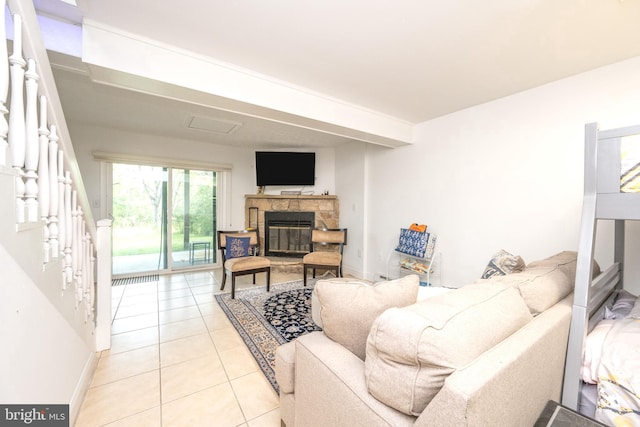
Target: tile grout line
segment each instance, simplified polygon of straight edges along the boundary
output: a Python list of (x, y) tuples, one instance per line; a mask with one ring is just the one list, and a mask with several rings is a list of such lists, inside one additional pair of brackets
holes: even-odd
[[(178, 283), (185, 282), (188, 289), (188, 295), (192, 298), (197, 310), (193, 314), (203, 322), (211, 343), (213, 344), (215, 353), (217, 355), (224, 373), (224, 377), (225, 381), (219, 384), (226, 384), (233, 394), (234, 402), (239, 410), (244, 422), (237, 425), (246, 425), (251, 421), (247, 417), (246, 410), (241, 406), (236, 389), (232, 386), (232, 380), (229, 375), (228, 367), (226, 367), (221, 356), (219, 347), (215, 343), (212, 334), (219, 325), (219, 321), (209, 324), (205, 321), (204, 306), (208, 304), (219, 307), (215, 297), (208, 301), (203, 297), (201, 302), (195, 297), (198, 295), (216, 295), (215, 289), (220, 284), (213, 273), (209, 272), (206, 274), (207, 280), (197, 276), (190, 279), (185, 275), (175, 274), (172, 277), (183, 278)], [(155, 297), (151, 296), (151, 302), (155, 298), (156, 317), (156, 331), (149, 331), (156, 334), (157, 340), (155, 344), (158, 353), (157, 360), (158, 364), (159, 398), (159, 407), (160, 425), (166, 425), (167, 421), (163, 419), (163, 403), (164, 405), (162, 381), (163, 377), (162, 356), (160, 347), (162, 342), (161, 321), (161, 297), (168, 301), (180, 298), (182, 296), (177, 296), (173, 298), (166, 298), (167, 295), (160, 295), (161, 290), (166, 293), (172, 290), (172, 283), (163, 283), (162, 289), (160, 281), (155, 281), (155, 284), (149, 284), (150, 288), (155, 285)], [(137, 286), (132, 287), (127, 284), (120, 295), (115, 299), (116, 309), (113, 313), (111, 321), (112, 328), (123, 303), (127, 301), (125, 297), (132, 297), (134, 298), (146, 292), (140, 292)], [(213, 289), (207, 290), (202, 287), (196, 295), (196, 287), (211, 285)], [(168, 323), (179, 323), (190, 319), (181, 319)], [(119, 419), (122, 420), (138, 414), (131, 414)], [(252, 420), (257, 419), (267, 413), (252, 417)], [(243, 377), (249, 374), (245, 374), (237, 378)], [(131, 349), (126, 352), (132, 351), (137, 349)], [(146, 409), (150, 411), (153, 407)], [(120, 333), (130, 332), (132, 331), (126, 331)], [(138, 330), (142, 328), (133, 329)]]
[[(204, 321), (204, 316), (200, 307), (200, 304), (196, 301), (196, 305), (207, 330), (210, 339), (220, 362), (225, 375), (227, 381), (226, 381), (234, 397), (236, 403), (242, 415), (244, 422), (238, 425), (245, 425), (249, 422), (246, 415), (241, 405), (237, 395), (231, 383), (231, 379), (229, 376), (229, 374), (220, 354), (219, 350), (214, 341), (211, 335), (212, 331), (209, 329), (209, 325)], [(191, 293), (195, 301), (195, 297), (190, 283), (187, 278), (187, 283), (191, 292)], [(212, 274), (214, 285), (218, 285), (217, 281)], [(213, 301), (216, 305), (217, 303), (214, 297)]]

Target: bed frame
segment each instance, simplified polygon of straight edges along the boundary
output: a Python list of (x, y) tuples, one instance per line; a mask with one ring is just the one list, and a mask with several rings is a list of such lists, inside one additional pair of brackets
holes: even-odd
[[(603, 316), (604, 306), (613, 298), (618, 290), (623, 288), (625, 220), (640, 220), (640, 193), (621, 192), (621, 147), (623, 138), (640, 134), (640, 126), (627, 127), (603, 131), (599, 131), (597, 123), (589, 123), (585, 128), (584, 199), (583, 203), (573, 307), (566, 360), (562, 399), (562, 404), (574, 410), (579, 408), (581, 383), (580, 372), (586, 336)], [(598, 220), (614, 220), (614, 263), (596, 277), (592, 277), (596, 231)]]

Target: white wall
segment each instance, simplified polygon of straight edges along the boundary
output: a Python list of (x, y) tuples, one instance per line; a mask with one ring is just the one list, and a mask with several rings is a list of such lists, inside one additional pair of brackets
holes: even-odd
[[(0, 263), (2, 270), (0, 308), (0, 336), (2, 340), (2, 350), (0, 354), (0, 401), (6, 404), (39, 404), (70, 403), (70, 417), (75, 418), (90, 380), (96, 362), (92, 320), (86, 320), (85, 304), (76, 307), (75, 286), (62, 290), (62, 264), (60, 258), (52, 260), (44, 267), (42, 246), (43, 222), (24, 224), (16, 229), (15, 209), (0, 209)], [(0, 167), (0, 200), (14, 200), (14, 174), (4, 172), (10, 168)]]
[[(0, 386), (0, 398), (4, 404), (31, 404), (70, 403), (72, 412), (77, 412), (82, 401), (85, 383), (90, 380), (96, 362), (92, 337), (86, 332), (90, 330), (90, 324), (81, 330), (83, 311), (74, 309), (73, 304), (74, 297), (72, 288), (62, 296), (59, 291), (55, 305), (19, 266), (13, 261), (10, 253), (0, 243), (0, 259), (4, 260), (3, 277), (3, 296), (0, 300), (0, 317), (3, 343), (3, 350), (0, 354), (0, 372), (2, 379)], [(60, 284), (61, 272), (51, 271), (42, 282), (47, 285)], [(78, 319), (64, 319), (75, 315)]]
[[(238, 148), (195, 141), (182, 140), (97, 127), (87, 127), (70, 125), (70, 130), (76, 154), (89, 199), (92, 201), (94, 218), (106, 218), (111, 212), (109, 202), (104, 193), (110, 191), (104, 184), (106, 171), (101, 166), (101, 162), (94, 159), (93, 152), (98, 151), (139, 156), (150, 156), (159, 158), (217, 164), (226, 164), (231, 166), (230, 183), (230, 204), (226, 216), (225, 228), (235, 229), (244, 227), (245, 194), (255, 194), (257, 190), (255, 183), (255, 163), (254, 148)], [(300, 189), (318, 194), (326, 190), (335, 195), (334, 148), (324, 148), (315, 150), (316, 154), (316, 185), (302, 188), (282, 187), (267, 187), (267, 193), (279, 194), (282, 189)]]
[[(577, 249), (582, 193), (584, 123), (597, 121), (605, 128), (637, 124), (640, 120), (640, 58), (636, 58), (419, 124), (415, 130), (415, 145), (394, 149), (367, 144), (317, 150), (317, 185), (303, 190), (318, 194), (325, 190), (338, 195), (341, 207), (341, 226), (349, 227), (349, 243), (345, 257), (345, 269), (373, 280), (386, 271), (386, 257), (396, 243), (399, 229), (413, 222), (427, 223), (432, 231), (440, 235), (439, 248), (443, 256), (442, 280), (445, 285), (458, 286), (478, 278), (492, 254), (501, 249), (522, 255), (528, 262), (560, 251)], [(244, 195), (255, 193), (253, 149), (243, 149), (108, 130), (77, 128), (72, 125), (71, 130), (75, 149), (90, 198), (100, 197), (100, 169), (90, 153), (96, 150), (200, 160), (209, 155), (213, 163), (232, 163), (230, 228), (242, 227), (244, 217)], [(601, 264), (608, 264), (609, 248), (606, 244), (595, 256)], [(637, 223), (627, 226), (632, 237), (640, 232)], [(640, 279), (640, 272), (630, 269), (626, 279)], [(638, 246), (630, 236), (628, 246), (637, 252)], [(267, 188), (268, 193), (279, 193), (280, 188)]]
[(364, 238), (364, 231), (366, 227), (365, 203), (366, 195), (364, 191), (366, 174), (365, 162), (366, 144), (354, 141), (336, 149), (335, 164), (336, 193), (340, 204), (340, 228), (347, 228), (347, 244), (344, 249), (343, 268), (345, 274), (350, 274), (357, 277), (364, 277), (364, 249), (365, 245)]
[[(585, 123), (598, 121), (603, 129), (640, 123), (640, 58), (635, 58), (426, 122), (416, 126), (415, 145), (392, 150), (372, 146), (368, 147), (367, 212), (368, 232), (366, 274), (371, 278), (383, 271), (388, 251), (396, 244), (399, 229), (413, 222), (425, 223), (440, 237), (438, 250), (443, 254), (443, 285), (459, 286), (479, 278), (490, 257), (501, 248), (522, 256), (528, 262), (565, 250), (577, 250), (583, 187), (583, 147)], [(608, 263), (606, 251), (596, 251), (596, 259), (602, 264)], [(640, 289), (640, 273), (627, 272), (627, 279), (635, 278), (636, 289)], [(638, 235), (638, 228), (630, 224), (630, 234)]]

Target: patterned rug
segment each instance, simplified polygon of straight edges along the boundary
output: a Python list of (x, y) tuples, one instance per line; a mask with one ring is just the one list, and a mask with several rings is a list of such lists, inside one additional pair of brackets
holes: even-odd
[(242, 338), (277, 394), (279, 390), (275, 377), (275, 352), (278, 346), (290, 341), (303, 334), (321, 329), (311, 320), (311, 293), (315, 284), (316, 279), (308, 279), (307, 287), (303, 287), (302, 280), (276, 284), (272, 284), (270, 292), (266, 292), (264, 286), (260, 286), (250, 289), (236, 291), (236, 298), (232, 300), (229, 293), (216, 295), (216, 300)]

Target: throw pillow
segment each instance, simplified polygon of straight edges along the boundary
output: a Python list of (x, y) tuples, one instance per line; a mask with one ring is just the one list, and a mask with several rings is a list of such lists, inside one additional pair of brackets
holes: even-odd
[(226, 258), (228, 259), (241, 257), (245, 257), (249, 255), (249, 251), (250, 237), (238, 237), (226, 236)]
[(412, 223), (409, 228), (411, 230), (412, 230), (420, 232), (425, 232), (427, 228), (427, 226), (426, 224), (422, 224)]
[(429, 233), (425, 232), (421, 232), (409, 229), (402, 228), (399, 239), (399, 243), (395, 251), (422, 258), (425, 256), (427, 245), (429, 238)]
[(635, 303), (638, 298), (634, 295), (625, 290), (621, 290), (616, 297), (615, 302), (611, 307), (605, 307), (605, 319), (621, 319), (626, 317), (630, 313), (633, 308)]
[(627, 318), (634, 319), (640, 319), (640, 299), (637, 299), (631, 311), (627, 316)]
[(366, 341), (371, 326), (374, 321), (381, 313), (389, 308), (406, 306), (416, 302), (419, 286), (419, 277), (415, 275), (410, 275), (396, 280), (380, 282), (373, 284), (355, 281), (321, 280), (316, 283), (314, 290), (314, 305), (317, 301), (323, 330), (328, 337), (342, 345), (364, 361), (366, 350)]
[(523, 271), (525, 267), (525, 263), (522, 257), (513, 255), (504, 250), (501, 250), (495, 254), (489, 262), (481, 277), (483, 279), (487, 279), (496, 276), (500, 276), (510, 274), (510, 273)]

